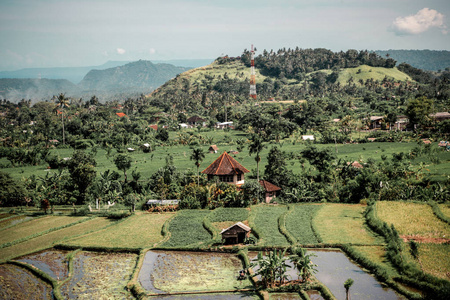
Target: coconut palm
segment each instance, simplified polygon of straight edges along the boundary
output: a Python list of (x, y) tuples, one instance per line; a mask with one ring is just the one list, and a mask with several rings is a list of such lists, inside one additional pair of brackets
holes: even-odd
[(193, 151), (189, 159), (195, 161), (195, 164), (197, 168), (197, 185), (199, 185), (199, 169), (201, 161), (205, 158), (205, 155), (202, 148), (195, 148), (197, 149), (193, 149)]
[(255, 159), (255, 160), (257, 164), (257, 180), (259, 183), (259, 163), (261, 159), (260, 154), (261, 151), (266, 147), (263, 143), (263, 140), (257, 135), (253, 135), (250, 141), (251, 141), (248, 148), (249, 148), (249, 155), (251, 155), (254, 153), (256, 154)]
[(346, 291), (346, 300), (349, 300), (350, 299), (349, 290), (351, 286), (352, 286), (354, 282), (353, 279), (350, 278), (346, 280), (344, 284), (344, 287)]
[(65, 139), (64, 120), (64, 109), (65, 107), (69, 107), (69, 99), (65, 97), (65, 94), (61, 93), (56, 99), (57, 107), (61, 108), (61, 114), (62, 126), (63, 142), (63, 146), (65, 143)]
[(309, 254), (308, 255), (306, 250), (302, 248), (296, 248), (298, 249), (294, 249), (294, 254), (289, 257), (289, 258), (292, 262), (295, 268), (297, 269), (299, 277), (301, 277), (303, 281), (307, 281), (313, 274), (317, 272), (316, 265), (312, 263), (311, 258), (312, 257), (317, 256), (313, 253)]

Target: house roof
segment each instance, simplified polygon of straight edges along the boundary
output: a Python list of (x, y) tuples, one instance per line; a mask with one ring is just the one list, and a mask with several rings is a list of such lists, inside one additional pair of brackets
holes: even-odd
[(122, 113), (116, 113), (117, 116), (122, 117), (126, 116), (126, 114), (121, 112)]
[(351, 165), (355, 168), (363, 168), (363, 166), (358, 161), (354, 161)]
[(260, 180), (259, 182), (262, 187), (263, 187), (266, 192), (273, 192), (281, 190), (281, 188), (269, 182), (264, 180)]
[(225, 175), (245, 173), (251, 172), (248, 170), (239, 163), (225, 151), (222, 155), (221, 155), (212, 163), (204, 170), (202, 172), (203, 174), (216, 175)]
[(220, 234), (221, 234), (231, 229), (236, 226), (237, 226), (244, 230), (248, 232), (252, 230), (251, 229), (249, 226), (247, 226), (241, 222), (237, 222), (237, 223), (227, 228), (222, 230)]
[(218, 147), (216, 145), (212, 145), (208, 148), (211, 149), (212, 149), (216, 151), (218, 150)]
[(191, 123), (202, 122), (203, 122), (206, 120), (198, 116), (193, 116), (189, 118), (188, 117), (187, 122)]

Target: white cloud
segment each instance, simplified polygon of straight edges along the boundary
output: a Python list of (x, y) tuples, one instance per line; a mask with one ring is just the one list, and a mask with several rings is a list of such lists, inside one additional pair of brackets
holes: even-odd
[(122, 48), (117, 48), (116, 50), (118, 54), (122, 55), (125, 54), (126, 50)]
[(155, 54), (156, 52), (157, 51), (153, 48), (150, 48), (149, 51), (150, 54)]
[(444, 22), (444, 15), (433, 9), (423, 8), (414, 15), (403, 17), (397, 17), (393, 22), (391, 27), (394, 32), (399, 35), (413, 35), (422, 33), (434, 27), (440, 28), (442, 33), (447, 35), (447, 28)]

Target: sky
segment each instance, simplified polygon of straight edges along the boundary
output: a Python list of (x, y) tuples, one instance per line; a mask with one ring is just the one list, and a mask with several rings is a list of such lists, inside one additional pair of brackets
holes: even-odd
[(213, 59), (223, 55), (238, 56), (253, 43), (260, 54), (263, 49), (275, 51), (282, 48), (324, 48), (336, 51), (352, 49), (361, 50), (416, 49), (450, 50), (450, 0), (224, 0), (9, 0), (0, 0), (0, 71), (18, 70), (24, 68), (93, 66), (102, 64), (110, 60), (118, 61), (190, 59)]

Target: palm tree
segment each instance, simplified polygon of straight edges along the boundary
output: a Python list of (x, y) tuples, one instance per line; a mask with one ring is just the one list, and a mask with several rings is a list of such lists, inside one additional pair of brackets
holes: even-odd
[(205, 155), (202, 148), (195, 148), (197, 149), (193, 149), (193, 151), (189, 159), (195, 161), (195, 164), (197, 168), (197, 185), (199, 185), (199, 169), (201, 161), (205, 158)]
[(63, 146), (65, 143), (65, 139), (64, 120), (64, 107), (69, 107), (69, 99), (64, 96), (66, 95), (62, 93), (56, 98), (57, 106), (58, 107), (62, 108), (61, 109), (62, 131), (63, 135)]
[(307, 254), (305, 249), (301, 248), (298, 248), (294, 250), (294, 254), (289, 257), (289, 258), (292, 262), (295, 268), (297, 269), (299, 277), (302, 277), (302, 281), (307, 281), (312, 275), (313, 274), (317, 272), (316, 265), (312, 263), (311, 258), (312, 257), (316, 256), (315, 254), (311, 253), (312, 254)]
[(260, 154), (261, 151), (266, 147), (263, 143), (262, 139), (257, 135), (253, 135), (251, 139), (251, 142), (248, 148), (249, 148), (249, 155), (252, 155), (254, 152), (256, 155), (255, 160), (257, 164), (257, 180), (259, 183), (259, 163), (261, 159)]
[(346, 291), (346, 300), (349, 300), (350, 299), (349, 290), (351, 286), (352, 286), (354, 282), (353, 279), (350, 278), (346, 280), (344, 284), (344, 287)]

